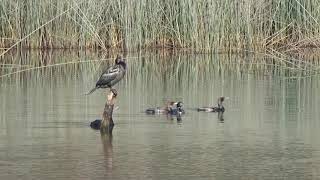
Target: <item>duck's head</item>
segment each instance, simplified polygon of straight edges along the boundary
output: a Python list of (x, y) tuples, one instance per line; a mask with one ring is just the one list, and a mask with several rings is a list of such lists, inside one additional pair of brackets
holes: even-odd
[(183, 103), (180, 101), (175, 103), (177, 108), (180, 113), (182, 110)]
[(183, 104), (183, 103), (179, 101), (179, 102), (176, 103), (176, 105), (178, 108), (182, 108)]
[(126, 63), (124, 58), (120, 55), (119, 54), (115, 60), (115, 64), (120, 65), (125, 69), (126, 69)]

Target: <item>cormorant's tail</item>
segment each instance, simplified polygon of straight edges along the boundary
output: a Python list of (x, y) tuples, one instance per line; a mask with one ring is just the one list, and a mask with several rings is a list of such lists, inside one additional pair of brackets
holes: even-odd
[(97, 87), (94, 88), (89, 92), (85, 95), (90, 95), (92, 93), (97, 89), (99, 88)]

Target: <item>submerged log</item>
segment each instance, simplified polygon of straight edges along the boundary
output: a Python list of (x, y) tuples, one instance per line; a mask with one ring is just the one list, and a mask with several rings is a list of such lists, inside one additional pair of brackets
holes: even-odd
[(102, 120), (100, 119), (96, 119), (96, 120), (91, 122), (90, 125), (90, 127), (96, 130), (100, 130), (100, 128)]
[(103, 117), (100, 128), (100, 131), (105, 133), (112, 134), (112, 132), (114, 125), (113, 118), (112, 118), (114, 106), (117, 95), (117, 93), (115, 89), (111, 89), (109, 93), (107, 95), (107, 102), (106, 102), (102, 117)]

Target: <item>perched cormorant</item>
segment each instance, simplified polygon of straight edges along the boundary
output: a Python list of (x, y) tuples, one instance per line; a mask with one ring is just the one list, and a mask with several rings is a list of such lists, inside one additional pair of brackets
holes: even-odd
[(121, 56), (117, 56), (117, 57), (115, 60), (115, 65), (109, 68), (105, 71), (103, 73), (100, 77), (96, 84), (95, 88), (94, 88), (88, 93), (86, 94), (88, 95), (94, 92), (96, 89), (101, 88), (110, 88), (110, 89), (123, 78), (126, 72), (126, 64), (124, 60)]
[(224, 112), (225, 110), (226, 109), (222, 106), (224, 105), (222, 104), (225, 99), (225, 97), (219, 97), (218, 100), (218, 104), (217, 102), (218, 106), (216, 107), (202, 107), (197, 109), (198, 111), (213, 112)]

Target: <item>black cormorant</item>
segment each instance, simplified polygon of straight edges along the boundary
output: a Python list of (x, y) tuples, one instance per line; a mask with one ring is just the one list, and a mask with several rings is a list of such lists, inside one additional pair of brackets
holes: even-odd
[(225, 97), (219, 97), (218, 100), (218, 104), (217, 102), (218, 106), (216, 107), (202, 107), (197, 109), (198, 111), (213, 112), (224, 112), (225, 110), (226, 109), (222, 106), (224, 105), (222, 104), (225, 99)]
[(88, 93), (86, 94), (88, 95), (94, 92), (96, 89), (101, 88), (110, 88), (110, 89), (123, 78), (126, 72), (126, 64), (124, 60), (121, 56), (117, 56), (117, 57), (115, 60), (115, 65), (109, 68), (105, 71), (103, 73), (100, 77), (96, 84), (95, 88), (94, 88)]

